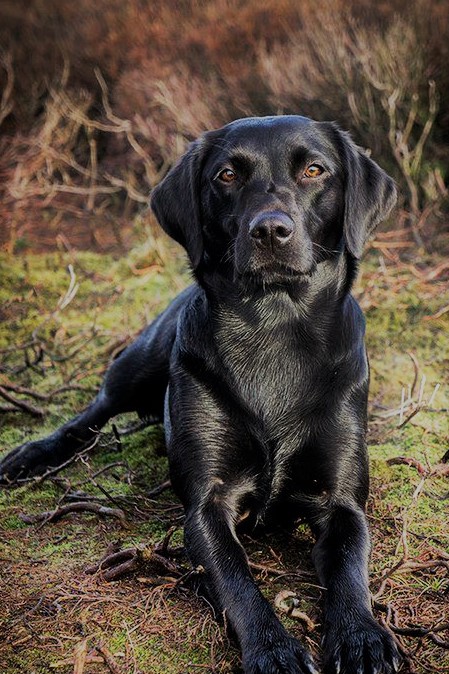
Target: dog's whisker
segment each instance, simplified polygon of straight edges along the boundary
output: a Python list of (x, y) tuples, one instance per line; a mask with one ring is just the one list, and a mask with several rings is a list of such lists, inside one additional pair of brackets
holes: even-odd
[(336, 254), (340, 253), (342, 251), (339, 249), (334, 249), (328, 248), (316, 242), (312, 241), (312, 246), (321, 250), (325, 252), (325, 253)]
[(235, 242), (231, 241), (228, 246), (219, 262), (222, 263), (227, 263), (233, 260), (235, 252)]

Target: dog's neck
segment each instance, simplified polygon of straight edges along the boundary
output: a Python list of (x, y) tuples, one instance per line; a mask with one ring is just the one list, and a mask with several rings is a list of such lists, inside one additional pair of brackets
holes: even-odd
[(220, 266), (211, 271), (204, 268), (199, 276), (199, 282), (205, 291), (212, 312), (217, 315), (230, 312), (247, 316), (255, 310), (262, 322), (265, 316), (269, 322), (280, 312), (287, 310), (298, 320), (308, 320), (313, 312), (316, 320), (328, 322), (330, 314), (335, 315), (349, 294), (357, 272), (357, 262), (346, 253), (320, 262), (311, 274), (290, 279), (284, 283), (276, 283), (268, 284), (250, 276), (230, 278), (230, 270)]
[(286, 353), (320, 353), (324, 355), (332, 351), (337, 354), (352, 342), (351, 329), (356, 304), (350, 294), (350, 285), (355, 273), (351, 260), (341, 256), (321, 262), (310, 276), (300, 277), (293, 282), (267, 286), (247, 284), (244, 278), (241, 283), (231, 282), (228, 276), (215, 272), (212, 277), (202, 277), (201, 283), (206, 295), (211, 328), (217, 345), (229, 343), (232, 347), (229, 351), (231, 361), (235, 356), (233, 344), (246, 342), (250, 353), (257, 349), (265, 349), (266, 344), (277, 343), (275, 359), (284, 358)]

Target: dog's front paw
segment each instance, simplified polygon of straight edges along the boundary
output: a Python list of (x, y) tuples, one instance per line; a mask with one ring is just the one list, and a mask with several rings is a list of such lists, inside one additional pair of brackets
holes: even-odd
[(44, 471), (48, 466), (48, 449), (44, 440), (39, 441), (28, 442), (12, 450), (1, 459), (0, 464), (0, 485), (12, 484), (18, 480)]
[(319, 674), (308, 651), (296, 640), (290, 637), (286, 637), (281, 640), (268, 646), (260, 645), (243, 653), (243, 666), (245, 674)]
[(379, 625), (370, 615), (366, 617), (355, 619), (343, 625), (337, 625), (328, 629), (323, 640), (324, 660), (324, 674), (393, 674), (398, 671), (401, 660), (396, 646), (390, 633)]

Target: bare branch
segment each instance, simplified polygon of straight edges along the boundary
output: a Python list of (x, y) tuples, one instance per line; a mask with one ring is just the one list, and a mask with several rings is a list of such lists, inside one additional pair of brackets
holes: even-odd
[(51, 522), (55, 522), (69, 514), (76, 512), (85, 512), (97, 514), (101, 516), (111, 516), (120, 520), (122, 526), (127, 527), (128, 525), (123, 510), (116, 508), (110, 508), (97, 503), (93, 503), (89, 501), (78, 501), (61, 506), (52, 511), (47, 511), (40, 514), (32, 515), (21, 514), (20, 517), (25, 523), (32, 524), (41, 523), (41, 526)]

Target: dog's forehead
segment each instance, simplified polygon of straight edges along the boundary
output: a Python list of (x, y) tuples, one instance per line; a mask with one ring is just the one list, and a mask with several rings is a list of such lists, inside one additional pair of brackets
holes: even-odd
[(208, 135), (214, 150), (214, 155), (219, 157), (235, 154), (248, 154), (256, 158), (262, 155), (277, 158), (288, 156), (291, 152), (302, 148), (310, 153), (335, 156), (335, 147), (328, 130), (321, 124), (306, 117), (291, 115), (285, 116), (254, 117), (237, 120)]
[(283, 130), (297, 130), (308, 127), (315, 122), (308, 117), (297, 115), (281, 115), (277, 116), (253, 117), (242, 118), (235, 120), (224, 126), (221, 130), (238, 134), (239, 131), (246, 133), (250, 133), (251, 131), (268, 132), (272, 130), (279, 132)]

